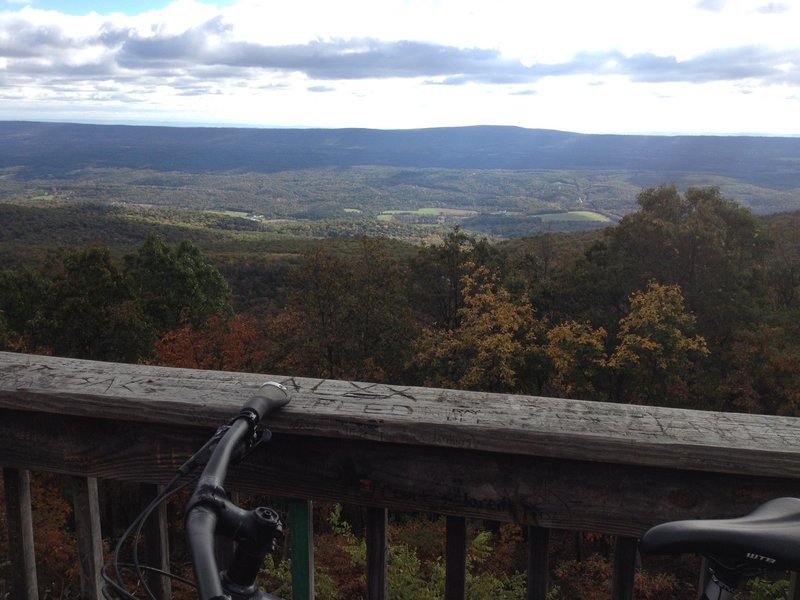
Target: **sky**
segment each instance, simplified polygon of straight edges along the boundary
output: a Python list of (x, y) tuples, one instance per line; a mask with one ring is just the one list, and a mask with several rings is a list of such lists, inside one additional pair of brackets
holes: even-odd
[(800, 0), (172, 0), (0, 0), (0, 120), (20, 120), (194, 126), (365, 128), (396, 129), (474, 125), (504, 125), (592, 133), (800, 135)]

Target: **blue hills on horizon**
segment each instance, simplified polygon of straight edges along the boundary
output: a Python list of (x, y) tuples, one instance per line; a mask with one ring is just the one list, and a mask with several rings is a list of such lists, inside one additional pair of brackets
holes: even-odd
[(416, 168), (524, 170), (582, 170), (639, 172), (657, 175), (668, 183), (688, 174), (713, 175), (786, 192), (800, 189), (800, 138), (755, 136), (684, 136), (584, 134), (559, 131), (499, 126), (480, 126), (399, 130), (351, 129), (265, 129), (108, 125), (8, 121), (0, 122), (0, 169), (13, 169), (15, 178), (29, 179), (71, 177), (84, 168), (123, 168), (194, 173), (221, 172), (271, 172), (311, 168), (373, 166)]

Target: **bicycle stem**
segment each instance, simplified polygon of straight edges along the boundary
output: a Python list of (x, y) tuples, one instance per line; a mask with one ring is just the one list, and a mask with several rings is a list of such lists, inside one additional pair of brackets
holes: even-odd
[[(268, 600), (274, 597), (259, 591), (255, 582), (265, 558), (274, 548), (275, 537), (283, 530), (276, 512), (262, 506), (250, 511), (242, 509), (229, 500), (223, 486), (232, 456), (253, 435), (259, 415), (243, 410), (241, 414), (231, 422), (213, 452), (187, 505), (186, 527), (200, 600)], [(217, 534), (230, 538), (237, 544), (234, 557), (227, 570), (221, 573), (213, 552), (214, 540)]]

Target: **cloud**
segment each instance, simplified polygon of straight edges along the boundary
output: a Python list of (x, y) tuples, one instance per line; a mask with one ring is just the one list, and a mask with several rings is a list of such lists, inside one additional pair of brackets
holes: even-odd
[(620, 71), (630, 76), (633, 81), (650, 82), (686, 82), (699, 84), (716, 81), (758, 80), (764, 83), (787, 83), (796, 79), (800, 73), (800, 50), (777, 51), (761, 47), (746, 46), (737, 48), (714, 50), (690, 59), (679, 61), (673, 57), (656, 56), (651, 54), (640, 54), (620, 59)]
[[(713, 50), (682, 60), (670, 55), (645, 52), (626, 54), (618, 50), (574, 53), (568, 61), (529, 64), (503, 54), (496, 48), (462, 47), (425, 41), (364, 38), (340, 39), (317, 39), (304, 43), (272, 45), (237, 39), (235, 28), (219, 15), (177, 32), (154, 26), (144, 28), (106, 19), (92, 30), (77, 35), (55, 22), (37, 23), (31, 17), (35, 11), (22, 12), (0, 17), (0, 57), (6, 60), (5, 75), (56, 80), (114, 80), (118, 82), (169, 78), (169, 85), (196, 93), (198, 81), (247, 80), (255, 71), (280, 75), (300, 74), (307, 79), (322, 82), (372, 79), (417, 78), (431, 85), (460, 86), (474, 83), (492, 85), (530, 84), (545, 78), (577, 76), (624, 76), (634, 82), (661, 83), (753, 80), (764, 83), (797, 83), (800, 78), (800, 49), (777, 50), (754, 46)], [(698, 5), (708, 10), (721, 8), (723, 1), (703, 0)], [(312, 91), (330, 91), (322, 84), (306, 88)], [(761, 7), (776, 12), (782, 5), (774, 3)]]
[(787, 4), (780, 2), (770, 2), (770, 3), (760, 6), (755, 11), (762, 14), (782, 14), (790, 10), (790, 8)]
[(507, 72), (515, 68), (514, 64), (501, 58), (497, 50), (463, 49), (423, 42), (409, 41), (386, 42), (374, 39), (355, 39), (315, 40), (307, 43), (276, 46), (230, 40), (217, 27), (206, 25), (175, 36), (140, 37), (135, 35), (124, 41), (116, 54), (116, 59), (120, 66), (127, 68), (149, 68), (155, 64), (182, 69), (194, 65), (222, 65), (233, 68), (304, 72), (311, 79), (323, 80), (437, 76), (463, 73), (474, 76)]
[(20, 18), (12, 18), (3, 21), (0, 37), (0, 56), (8, 58), (26, 58), (42, 56), (50, 56), (59, 51), (81, 48), (83, 44), (79, 41), (70, 39), (59, 26), (41, 26)]
[(721, 12), (725, 7), (727, 3), (727, 0), (699, 0), (695, 5), (698, 9), (706, 10), (712, 12)]

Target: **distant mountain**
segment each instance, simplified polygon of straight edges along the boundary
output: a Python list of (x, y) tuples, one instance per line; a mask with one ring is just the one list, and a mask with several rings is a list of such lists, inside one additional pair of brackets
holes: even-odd
[(193, 173), (234, 171), (247, 172), (268, 172), (317, 167), (388, 166), (415, 168), (544, 170), (588, 170), (645, 172), (669, 182), (688, 174), (713, 175), (786, 192), (800, 189), (800, 138), (720, 136), (589, 135), (557, 131), (488, 126), (399, 130), (341, 129), (262, 129), (149, 127), (18, 122), (0, 122), (0, 169), (14, 168), (16, 178), (66, 178), (87, 167), (129, 168)]

